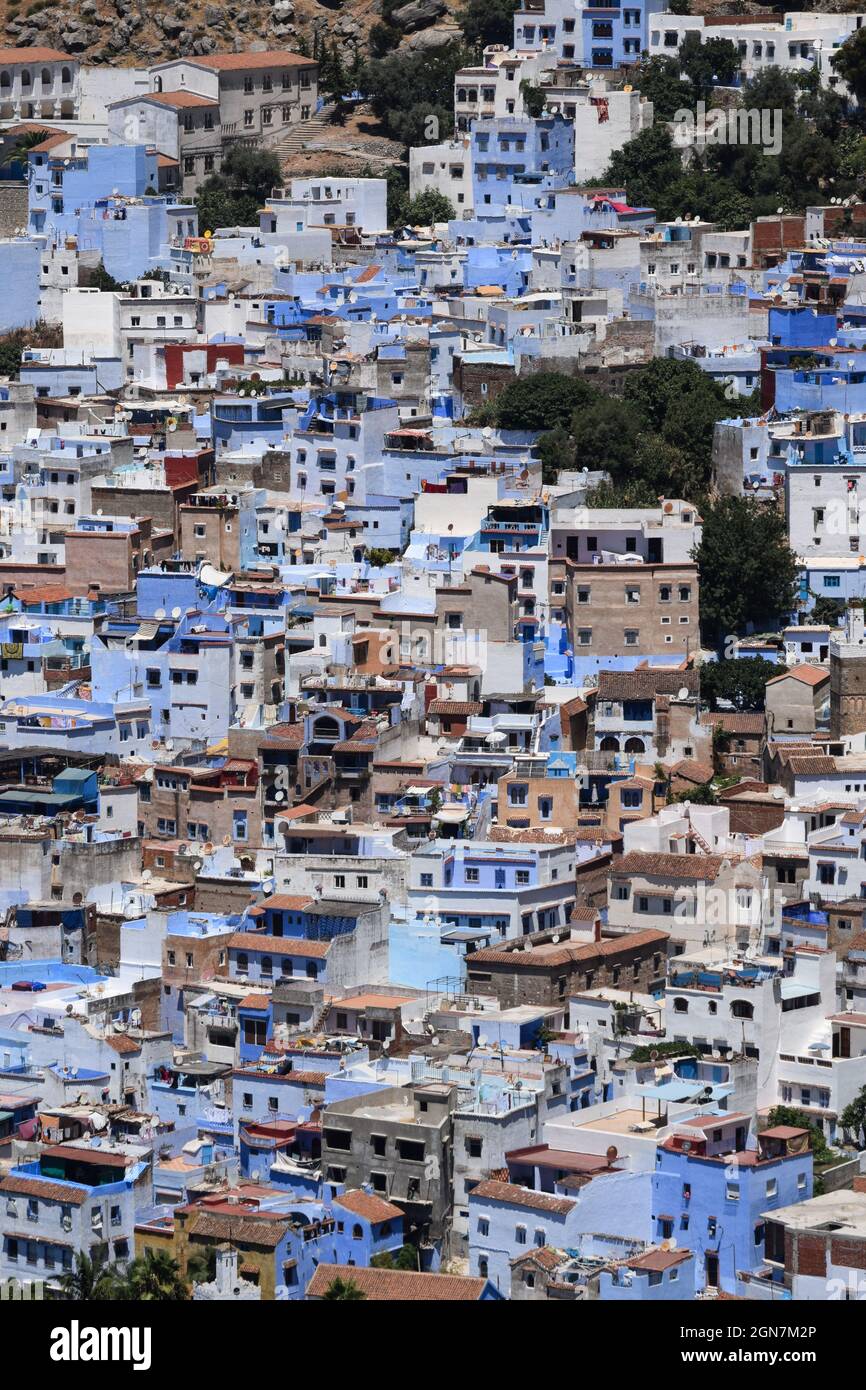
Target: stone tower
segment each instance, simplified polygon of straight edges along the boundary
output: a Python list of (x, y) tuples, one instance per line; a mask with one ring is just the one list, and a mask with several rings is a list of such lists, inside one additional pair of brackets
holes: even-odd
[(830, 731), (833, 739), (863, 732), (866, 728), (866, 615), (863, 608), (858, 605), (847, 608), (845, 629), (832, 634), (830, 641)]

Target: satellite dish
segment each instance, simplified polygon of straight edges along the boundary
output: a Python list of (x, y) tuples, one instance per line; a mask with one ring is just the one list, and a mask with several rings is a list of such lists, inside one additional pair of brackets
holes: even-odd
[(618, 1158), (618, 1150), (616, 1146), (612, 1145), (606, 1149), (606, 1157), (609, 1164), (612, 1164)]
[(681, 687), (678, 693), (677, 699), (684, 700), (688, 698), (689, 692), (687, 687)]
[(182, 616), (182, 612), (181, 607), (177, 606), (172, 609), (172, 618), (177, 620)]
[(482, 1047), (487, 1046), (488, 1042), (488, 1038), (486, 1034), (479, 1034), (477, 1040), (477, 1045)]
[(157, 620), (163, 620), (166, 616), (166, 612), (164, 608), (160, 608), (156, 610), (154, 615)]
[(431, 1039), (431, 1044), (438, 1047), (440, 1040), (438, 1035), (434, 1035)]

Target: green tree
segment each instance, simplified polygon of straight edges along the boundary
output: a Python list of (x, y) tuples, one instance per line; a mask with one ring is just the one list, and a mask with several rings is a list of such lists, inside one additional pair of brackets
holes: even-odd
[(543, 372), (525, 377), (519, 377), (505, 387), (496, 399), (496, 418), (501, 428), (508, 430), (532, 431), (539, 432), (569, 425), (575, 410), (588, 404), (597, 394), (582, 379), (555, 372)]
[(685, 36), (679, 50), (678, 59), (681, 70), (691, 83), (697, 99), (708, 100), (715, 85), (730, 85), (740, 70), (740, 58), (736, 46), (729, 40), (717, 37), (705, 40), (695, 31), (689, 31)]
[(387, 23), (377, 22), (371, 27), (368, 37), (370, 54), (373, 59), (380, 59), (398, 47), (401, 37), (401, 33), (399, 29)]
[(803, 1129), (808, 1131), (813, 1161), (817, 1163), (827, 1162), (832, 1156), (821, 1126), (814, 1123), (806, 1113), (794, 1107), (781, 1105), (772, 1108), (768, 1113), (769, 1127), (786, 1126)]
[(846, 40), (831, 58), (831, 65), (836, 73), (841, 77), (861, 105), (866, 101), (866, 30), (859, 28)]
[(9, 148), (5, 150), (0, 161), (0, 167), (7, 167), (17, 162), (26, 163), (26, 156), (28, 151), (45, 140), (48, 133), (47, 129), (38, 129), (21, 131), (15, 136)]
[(115, 1300), (125, 1296), (123, 1282), (116, 1268), (107, 1264), (104, 1257), (94, 1256), (93, 1258), (80, 1251), (75, 1254), (73, 1269), (61, 1275), (60, 1286), (62, 1298), (72, 1301), (102, 1301)]
[(701, 785), (697, 785), (680, 792), (668, 796), (668, 804), (687, 802), (698, 805), (716, 805), (718, 800), (717, 794), (711, 783)]
[(404, 1244), (395, 1256), (392, 1252), (384, 1252), (371, 1258), (371, 1267), (391, 1270), (395, 1269), (399, 1270), (418, 1271), (418, 1250), (410, 1244)]
[(649, 58), (645, 56), (639, 64), (634, 81), (642, 96), (652, 103), (656, 123), (671, 120), (678, 110), (686, 108), (693, 109), (695, 98), (691, 84), (683, 74), (677, 61), (671, 58), (658, 56)]
[(816, 595), (813, 608), (808, 617), (809, 622), (817, 624), (827, 623), (832, 627), (837, 626), (845, 614), (845, 604), (843, 600), (835, 599), (826, 595)]
[(633, 470), (636, 451), (642, 425), (640, 413), (627, 402), (599, 395), (594, 401), (574, 413), (570, 430), (576, 467), (607, 471), (615, 483), (627, 479)]
[(366, 1299), (366, 1295), (352, 1279), (344, 1280), (338, 1276), (331, 1283), (323, 1296), (323, 1300), (334, 1301), (358, 1301)]
[(397, 556), (397, 552), (392, 549), (380, 547), (370, 547), (365, 552), (366, 558), (372, 568), (381, 568), (393, 563)]
[(130, 1266), (127, 1277), (129, 1297), (135, 1301), (187, 1301), (191, 1296), (190, 1288), (181, 1275), (178, 1263), (164, 1250), (157, 1251), (147, 1248), (141, 1257), (134, 1260)]
[(659, 191), (676, 185), (683, 178), (682, 153), (675, 147), (670, 133), (664, 123), (656, 122), (614, 152), (602, 181), (606, 185), (625, 187), (630, 202), (638, 206), (657, 207)]
[(545, 485), (555, 485), (561, 469), (574, 467), (574, 445), (566, 427), (558, 425), (538, 438), (535, 447), (542, 464), (542, 480)]
[(368, 99), (372, 110), (389, 136), (405, 144), (419, 145), (448, 137), (453, 129), (453, 85), (456, 72), (470, 61), (472, 55), (462, 44), (450, 43), (438, 49), (391, 53), (366, 63), (360, 78), (360, 84)]
[(774, 503), (736, 496), (721, 497), (704, 509), (702, 540), (692, 553), (699, 570), (702, 635), (719, 651), (728, 639), (741, 631), (749, 621), (775, 623), (793, 610), (798, 572), (797, 559), (789, 545), (784, 517)]
[(844, 1108), (840, 1116), (840, 1121), (842, 1128), (852, 1134), (859, 1140), (860, 1131), (866, 1127), (866, 1087), (862, 1087), (853, 1101)]
[(482, 48), (491, 44), (507, 44), (510, 48), (513, 38), (513, 18), (517, 7), (517, 0), (469, 0), (464, 8), (457, 13), (457, 20), (461, 27), (467, 44), (475, 48)]
[(657, 495), (651, 485), (641, 478), (632, 478), (616, 483), (604, 481), (586, 493), (586, 505), (590, 508), (634, 508), (653, 507), (657, 505)]
[(63, 343), (62, 329), (58, 326), (50, 325), (41, 320), (31, 327), (12, 330), (6, 334), (0, 335), (0, 377), (15, 378), (19, 373), (24, 347), (60, 347)]
[(527, 114), (534, 119), (540, 118), (544, 113), (547, 95), (543, 88), (524, 79), (520, 84), (520, 88)]
[(87, 282), (90, 287), (103, 291), (115, 292), (120, 290), (124, 287), (105, 268), (104, 264), (101, 260), (95, 267), (87, 272)]
[(456, 215), (454, 207), (446, 196), (433, 189), (425, 189), (407, 202), (405, 210), (405, 222), (415, 226), (430, 226), (438, 222), (448, 222), (454, 219)]
[(218, 174), (211, 175), (203, 184), (196, 198), (199, 226), (202, 231), (224, 227), (258, 225), (258, 210), (274, 188), (282, 185), (283, 176), (280, 162), (275, 152), (235, 144), (229, 151)]
[(700, 668), (701, 697), (711, 710), (717, 710), (724, 704), (729, 704), (739, 711), (759, 711), (765, 708), (765, 689), (767, 681), (785, 673), (788, 668), (759, 658), (727, 659), (703, 662)]
[(213, 1282), (216, 1276), (217, 1254), (217, 1248), (213, 1245), (197, 1246), (188, 1258), (186, 1269), (187, 1277), (193, 1284)]

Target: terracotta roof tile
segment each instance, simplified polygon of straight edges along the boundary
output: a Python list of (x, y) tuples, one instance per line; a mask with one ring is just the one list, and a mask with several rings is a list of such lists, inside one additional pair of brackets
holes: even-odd
[(668, 668), (640, 668), (630, 672), (602, 670), (599, 674), (598, 700), (654, 699), (656, 695), (676, 695), (680, 689), (685, 689), (690, 697), (697, 697), (699, 690), (699, 676), (696, 670), (672, 670)]
[(345, 1192), (333, 1199), (335, 1204), (375, 1224), (403, 1218), (404, 1214), (400, 1208), (374, 1194), (359, 1189)]
[(49, 1201), (55, 1201), (80, 1206), (89, 1199), (89, 1194), (80, 1187), (33, 1178), (20, 1177), (12, 1175), (0, 1180), (0, 1192), (11, 1195), (34, 1196)]
[(610, 871), (617, 876), (630, 875), (708, 882), (714, 882), (724, 865), (741, 861), (720, 855), (675, 854), (632, 851), (615, 860)]
[(319, 1264), (307, 1288), (307, 1298), (322, 1298), (336, 1279), (354, 1283), (364, 1294), (368, 1301), (479, 1301), (487, 1285), (486, 1279), (445, 1274), (366, 1268), (360, 1266)]
[(556, 1214), (567, 1215), (574, 1208), (574, 1201), (526, 1188), (512, 1183), (493, 1180), (483, 1181), (472, 1188), (469, 1201), (479, 1198)]
[(327, 955), (331, 943), (307, 940), (302, 938), (276, 937), (264, 933), (250, 932), (238, 932), (229, 937), (227, 944), (230, 949), (261, 952), (272, 955), (323, 958)]

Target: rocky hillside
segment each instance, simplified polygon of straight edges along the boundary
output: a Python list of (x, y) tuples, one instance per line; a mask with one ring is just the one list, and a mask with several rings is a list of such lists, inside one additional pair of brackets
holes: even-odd
[[(0, 42), (13, 46), (47, 45), (78, 55), (82, 60), (119, 65), (145, 65), (171, 56), (190, 55), (252, 47), (294, 47), (304, 37), (312, 49), (314, 34), (336, 40), (348, 58), (359, 45), (365, 52), (367, 32), (381, 17), (381, 0), (266, 0), (262, 3), (233, 0), (217, 4), (191, 0), (169, 3), (159, 0), (0, 0)], [(449, 12), (459, 8), (459, 0), (409, 0), (394, 16), (405, 30), (407, 45), (440, 41), (449, 28)]]

